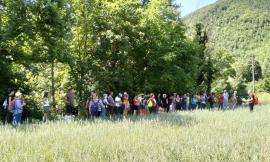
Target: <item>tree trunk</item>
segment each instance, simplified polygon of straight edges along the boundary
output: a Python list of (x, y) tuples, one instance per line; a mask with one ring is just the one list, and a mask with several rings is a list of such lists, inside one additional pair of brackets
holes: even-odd
[(55, 76), (53, 75), (55, 75), (54, 71), (55, 67), (55, 63), (54, 60), (52, 60), (51, 65), (51, 86), (52, 100), (52, 107), (55, 111), (56, 102), (55, 101)]
[(82, 71), (80, 74), (80, 79), (78, 83), (80, 84), (77, 86), (77, 87), (79, 91), (79, 106), (78, 104), (79, 108), (79, 115), (81, 118), (86, 116), (85, 111), (84, 99), (83, 95), (84, 97), (83, 92), (83, 87), (84, 83), (83, 85), (84, 74)]

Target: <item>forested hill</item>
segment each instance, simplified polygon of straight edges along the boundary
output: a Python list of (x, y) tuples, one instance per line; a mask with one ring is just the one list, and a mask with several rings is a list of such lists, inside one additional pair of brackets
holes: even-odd
[(269, 63), (270, 59), (270, 0), (220, 0), (215, 3), (205, 7), (185, 17), (184, 20), (189, 29), (188, 35), (191, 36), (195, 34), (194, 26), (199, 23), (203, 24), (208, 36), (208, 45), (209, 49), (214, 50), (225, 50), (233, 54), (238, 62), (245, 63), (251, 58), (251, 54), (255, 54), (256, 60), (260, 62), (263, 72), (264, 76), (270, 76), (270, 67)]

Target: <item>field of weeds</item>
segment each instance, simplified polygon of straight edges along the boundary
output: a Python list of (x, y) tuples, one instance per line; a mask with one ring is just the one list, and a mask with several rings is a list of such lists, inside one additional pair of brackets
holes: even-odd
[(124, 161), (207, 161), (270, 161), (270, 110), (267, 106), (255, 107), (255, 112), (251, 113), (246, 109), (239, 109), (235, 111), (207, 111), (185, 112), (170, 114), (159, 114), (158, 116), (138, 117), (134, 117), (124, 120), (104, 120), (67, 122), (61, 121), (55, 122), (31, 124), (23, 124), (19, 128), (15, 129), (10, 126), (0, 126), (0, 153), (1, 161), (40, 161), (83, 161), (87, 162), (91, 161), (95, 162), (100, 161), (113, 161), (117, 162)]

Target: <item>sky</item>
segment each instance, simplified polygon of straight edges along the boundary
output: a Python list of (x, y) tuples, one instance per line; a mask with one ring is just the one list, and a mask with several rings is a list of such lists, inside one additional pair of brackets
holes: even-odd
[(181, 4), (181, 9), (180, 9), (182, 17), (183, 16), (185, 16), (194, 11), (207, 5), (215, 2), (217, 0), (178, 0), (174, 1), (178, 4)]

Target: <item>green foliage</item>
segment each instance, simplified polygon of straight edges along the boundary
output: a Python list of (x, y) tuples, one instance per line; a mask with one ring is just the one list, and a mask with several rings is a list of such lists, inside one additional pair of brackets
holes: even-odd
[[(0, 64), (1, 68), (0, 74), (7, 72), (1, 80), (1, 93), (6, 93), (8, 87), (15, 90), (22, 90), (33, 112), (41, 112), (42, 108), (40, 101), (45, 90), (51, 92), (53, 113), (63, 109), (63, 97), (66, 90), (71, 87), (76, 89), (80, 115), (84, 117), (84, 107), (89, 91), (95, 91), (102, 93), (109, 91), (128, 91), (131, 95), (142, 92), (165, 92), (169, 93), (176, 92), (182, 93), (194, 90), (199, 60), (198, 45), (185, 37), (186, 30), (175, 5), (172, 1), (164, 0), (143, 1), (137, 0), (63, 0), (56, 1), (48, 0), (24, 1), (4, 0), (0, 8), (1, 16), (1, 51), (1, 57), (6, 61)], [(14, 86), (10, 86), (11, 82)]]
[[(227, 82), (229, 81), (232, 87), (238, 88), (234, 85), (238, 85), (244, 81), (244, 85), (252, 80), (251, 62), (253, 53), (255, 56), (256, 63), (255, 70), (255, 79), (258, 80), (261, 78), (269, 76), (269, 49), (270, 51), (269, 45), (270, 35), (268, 31), (270, 30), (270, 17), (269, 19), (270, 11), (270, 6), (268, 0), (260, 0), (256, 1), (246, 0), (220, 0), (215, 3), (199, 10), (191, 14), (184, 18), (184, 21), (188, 28), (188, 36), (192, 37), (196, 37), (196, 24), (200, 23), (203, 25), (208, 37), (207, 48), (211, 55), (214, 59), (213, 62), (218, 74), (216, 77), (216, 82), (219, 82), (219, 79)], [(230, 62), (226, 59), (219, 60), (219, 52), (226, 53), (233, 59), (229, 58)], [(226, 66), (218, 66), (223, 64), (221, 60), (225, 61)], [(218, 83), (213, 83), (214, 88)]]
[(270, 78), (265, 78), (261, 80), (258, 82), (258, 91), (262, 92), (266, 92), (270, 93)]

